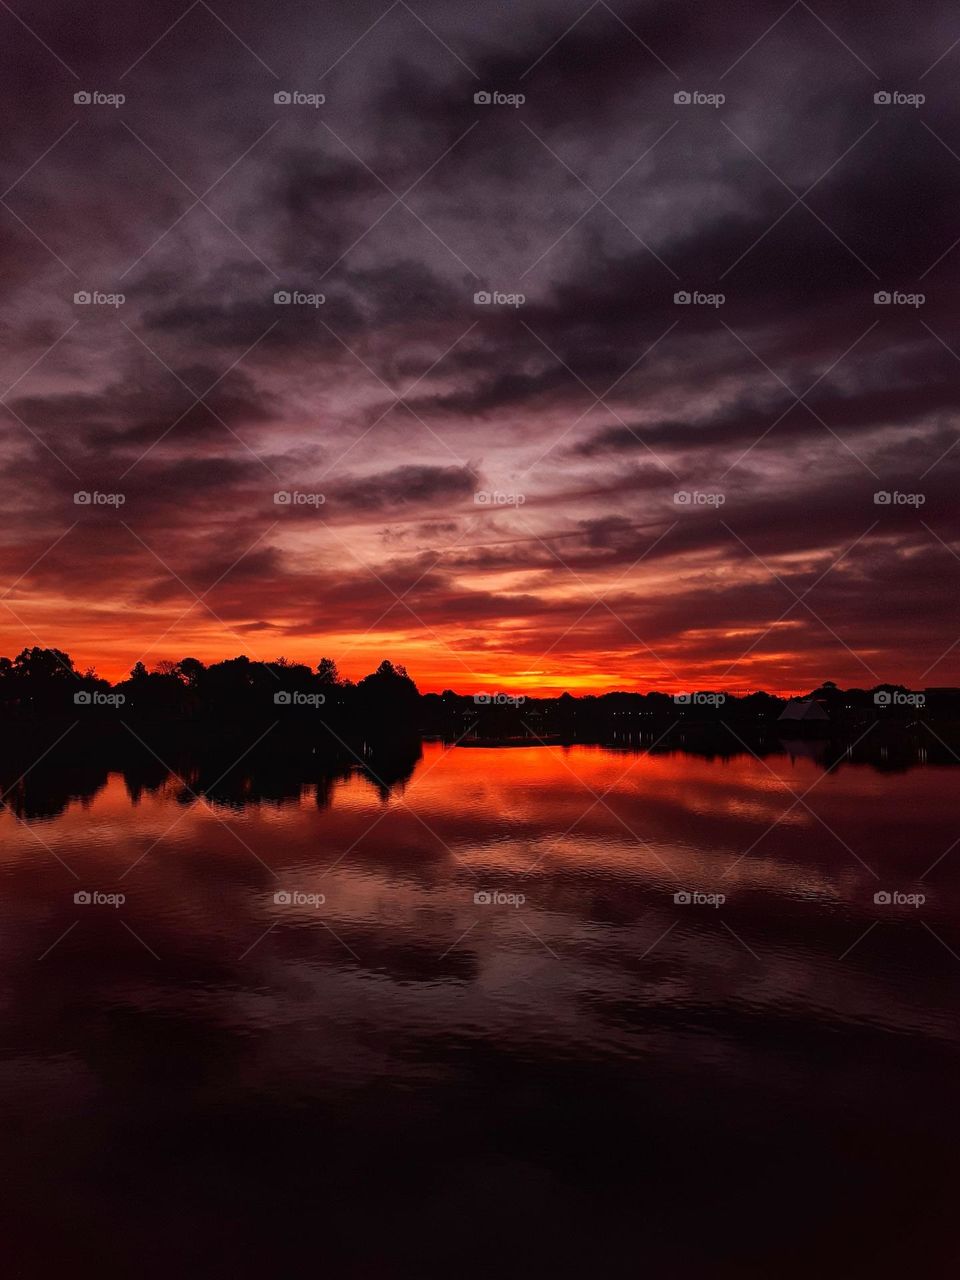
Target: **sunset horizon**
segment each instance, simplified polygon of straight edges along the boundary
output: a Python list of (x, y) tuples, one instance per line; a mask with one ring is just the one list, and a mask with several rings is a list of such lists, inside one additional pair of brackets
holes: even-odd
[[(869, 690), (884, 685), (911, 688), (950, 688), (930, 679), (924, 684), (905, 679), (897, 672), (882, 676), (851, 670), (845, 680), (839, 663), (833, 662), (827, 675), (812, 671), (806, 680), (782, 658), (784, 683), (738, 678), (735, 670), (718, 673), (708, 669), (689, 679), (655, 672), (620, 677), (600, 672), (576, 673), (576, 663), (569, 667), (570, 674), (558, 673), (552, 682), (544, 671), (519, 670), (507, 675), (488, 669), (471, 670), (465, 659), (445, 675), (423, 678), (416, 665), (419, 650), (404, 661), (402, 646), (394, 648), (381, 644), (363, 646), (370, 656), (364, 660), (349, 658), (342, 663), (328, 653), (311, 645), (306, 651), (288, 646), (287, 651), (268, 657), (261, 652), (239, 650), (209, 653), (200, 650), (183, 653), (170, 651), (162, 656), (131, 650), (127, 658), (118, 657), (113, 661), (87, 657), (63, 644), (35, 645), (32, 640), (0, 656), (12, 662), (18, 654), (35, 647), (65, 653), (77, 673), (87, 673), (115, 684), (127, 680), (138, 663), (155, 672), (167, 672), (187, 656), (206, 666), (237, 659), (266, 664), (300, 664), (314, 670), (322, 658), (335, 662), (340, 679), (354, 683), (373, 672), (383, 660), (406, 669), (422, 694), (438, 694), (448, 690), (467, 697), (486, 691), (513, 691), (535, 697), (556, 697), (567, 691), (575, 696), (649, 692), (680, 693), (689, 690), (715, 690), (739, 695), (757, 691), (785, 697), (799, 696), (829, 681), (838, 686)], [(835, 679), (839, 667), (841, 679)]]
[[(48, 84), (9, 141), (4, 278), (8, 302), (1, 420), (6, 441), (0, 653), (31, 643), (63, 646), (113, 679), (138, 659), (329, 654), (348, 672), (383, 654), (417, 669), (427, 689), (479, 678), (548, 689), (701, 683), (783, 688), (821, 678), (948, 684), (960, 681), (960, 651), (939, 584), (957, 578), (959, 449), (951, 415), (960, 384), (952, 295), (960, 265), (952, 213), (960, 182), (935, 66), (921, 94), (879, 86), (880, 72), (800, 3), (767, 29), (748, 3), (722, 25), (682, 9), (646, 14), (643, 35), (607, 5), (594, 4), (568, 33), (533, 13), (518, 46), (506, 33), (456, 54), (456, 42), (396, 3), (367, 30), (334, 13), (326, 69), (315, 70), (250, 8), (252, 42), (196, 4), (124, 59), (89, 40), (74, 4), (63, 3), (58, 42), (16, 32), (19, 74)], [(901, 232), (904, 164), (921, 199)], [(788, 104), (778, 94), (777, 62), (798, 71)], [(821, 82), (816, 89), (798, 72), (814, 58)], [(202, 73), (216, 66), (221, 90), (211, 98)], [(82, 52), (82, 74), (56, 44)]]
[(0, 6), (0, 846), (5, 1051), (0, 1062), (0, 1264), (23, 1280), (274, 1280), (325, 1270), (344, 1280), (582, 1280), (643, 1274), (675, 1280), (936, 1280), (956, 1274), (960, 948), (960, 310), (960, 9), (941, 0), (16, 0)]

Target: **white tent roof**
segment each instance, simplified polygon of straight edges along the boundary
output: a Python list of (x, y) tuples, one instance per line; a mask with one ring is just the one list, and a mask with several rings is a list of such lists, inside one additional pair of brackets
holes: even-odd
[(779, 716), (779, 721), (829, 721), (829, 715), (819, 703), (808, 699), (796, 699), (789, 702)]

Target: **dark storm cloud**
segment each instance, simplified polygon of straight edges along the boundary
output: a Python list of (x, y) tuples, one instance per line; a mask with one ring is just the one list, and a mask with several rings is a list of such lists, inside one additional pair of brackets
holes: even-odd
[(342, 481), (333, 487), (330, 497), (331, 504), (360, 513), (391, 511), (406, 505), (418, 507), (431, 504), (460, 503), (472, 496), (477, 486), (477, 477), (469, 468), (446, 468), (410, 465), (397, 468), (393, 471)]

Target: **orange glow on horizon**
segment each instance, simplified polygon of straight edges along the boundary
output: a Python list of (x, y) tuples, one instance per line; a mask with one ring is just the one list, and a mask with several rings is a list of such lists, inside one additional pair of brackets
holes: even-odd
[[(548, 657), (531, 658), (523, 653), (497, 652), (495, 663), (483, 648), (454, 648), (451, 642), (411, 640), (410, 636), (387, 632), (378, 636), (310, 638), (277, 636), (272, 644), (244, 645), (242, 638), (204, 637), (204, 643), (152, 643), (148, 637), (133, 639), (130, 632), (93, 641), (87, 636), (41, 636), (10, 628), (0, 635), (0, 653), (11, 658), (32, 645), (59, 648), (69, 654), (78, 672), (91, 669), (114, 684), (127, 678), (136, 662), (141, 661), (152, 671), (162, 662), (176, 662), (189, 655), (208, 665), (245, 654), (252, 661), (273, 661), (280, 657), (315, 668), (321, 657), (333, 657), (342, 678), (357, 682), (387, 659), (406, 668), (422, 693), (440, 693), (449, 688), (460, 694), (518, 692), (534, 697), (651, 691), (671, 693), (694, 689), (714, 689), (740, 693), (760, 689), (790, 695), (819, 685), (823, 669), (830, 679), (835, 672), (817, 663), (808, 680), (796, 678), (810, 660), (794, 653), (752, 654), (726, 674), (731, 663), (724, 659), (683, 659), (645, 655), (642, 662), (625, 653), (595, 654), (554, 650)], [(463, 645), (462, 635), (456, 629), (456, 643)], [(849, 683), (858, 684), (854, 673)]]

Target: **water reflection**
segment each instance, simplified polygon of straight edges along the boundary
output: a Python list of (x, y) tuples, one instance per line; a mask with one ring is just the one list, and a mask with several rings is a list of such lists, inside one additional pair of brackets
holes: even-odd
[[(956, 1165), (951, 1079), (959, 1061), (960, 929), (953, 766), (890, 758), (890, 744), (760, 743), (756, 753), (714, 745), (644, 752), (629, 747), (453, 748), (438, 742), (364, 747), (339, 764), (252, 754), (231, 771), (222, 758), (138, 758), (83, 766), (49, 762), (3, 780), (2, 840), (5, 1057), (0, 1082), (9, 1137), (30, 1133), (28, 1169), (11, 1141), (4, 1154), (12, 1256), (41, 1274), (77, 1261), (102, 1264), (106, 1250), (91, 1224), (111, 1220), (110, 1267), (120, 1273), (282, 1274), (308, 1266), (318, 1233), (329, 1260), (354, 1275), (420, 1275), (454, 1265), (471, 1275), (536, 1239), (538, 1266), (564, 1275), (596, 1263), (598, 1233), (611, 1260), (635, 1255), (639, 1214), (644, 1259), (694, 1275), (807, 1274), (826, 1248), (851, 1275), (852, 1241), (875, 1274), (896, 1274), (897, 1254), (876, 1239), (875, 1216), (896, 1214), (901, 1233), (923, 1236), (933, 1275), (953, 1244), (930, 1213), (930, 1181), (947, 1188)], [(783, 1261), (783, 1235), (802, 1202), (808, 1231)], [(122, 905), (75, 902), (75, 893), (123, 894)], [(250, 1206), (242, 1230), (223, 1238), (236, 1204)], [(760, 1226), (729, 1231), (746, 1202)], [(886, 892), (926, 899), (920, 906), (876, 902)], [(681, 894), (724, 895), (719, 907), (682, 901)], [(476, 1243), (477, 1214), (498, 1232)]]
[[(147, 741), (138, 734), (135, 741), (124, 741), (122, 754), (114, 748), (75, 752), (65, 747), (25, 767), (21, 758), (0, 757), (0, 809), (7, 807), (21, 818), (40, 820), (60, 815), (73, 803), (85, 804), (105, 788), (112, 774), (120, 774), (134, 806), (145, 796), (166, 789), (172, 778), (183, 784), (176, 801), (189, 804), (201, 796), (218, 805), (236, 809), (256, 804), (300, 804), (307, 796), (321, 809), (329, 806), (337, 785), (357, 777), (365, 779), (385, 803), (395, 791), (401, 793), (424, 757), (420, 738), (381, 739), (375, 742), (339, 743), (335, 756), (308, 751), (274, 756), (270, 750), (238, 751), (225, 745), (203, 751)], [(667, 744), (654, 732), (615, 737), (608, 743), (547, 748), (565, 755), (601, 751), (609, 756), (669, 758), (683, 771), (688, 761), (731, 761), (746, 756), (762, 762), (782, 757), (793, 765), (806, 760), (833, 774), (845, 765), (863, 765), (881, 772), (900, 772), (932, 763), (948, 767), (960, 764), (960, 756), (939, 739), (885, 738), (872, 732), (853, 742), (813, 738), (788, 738), (771, 734), (747, 740), (732, 729), (706, 734), (684, 731), (673, 735)], [(463, 747), (476, 754), (481, 773), (496, 754), (510, 761), (513, 749)], [(536, 747), (524, 747), (525, 762), (517, 761), (520, 776), (551, 757)]]
[(78, 763), (73, 752), (62, 751), (25, 768), (20, 760), (0, 759), (0, 808), (7, 807), (19, 817), (40, 820), (61, 815), (73, 803), (87, 803), (106, 787), (112, 775), (121, 776), (132, 805), (136, 805), (146, 796), (166, 790), (173, 779), (182, 785), (174, 795), (175, 802), (189, 804), (201, 796), (218, 805), (239, 810), (246, 805), (299, 803), (309, 791), (318, 809), (329, 805), (336, 783), (358, 776), (367, 780), (384, 802), (410, 779), (423, 753), (420, 739), (401, 739), (343, 748), (339, 761), (307, 752), (275, 758), (266, 751), (237, 760), (237, 753), (222, 746), (213, 751), (172, 750), (162, 743), (156, 750), (145, 740), (134, 743), (124, 751), (121, 761), (102, 751), (91, 760)]

